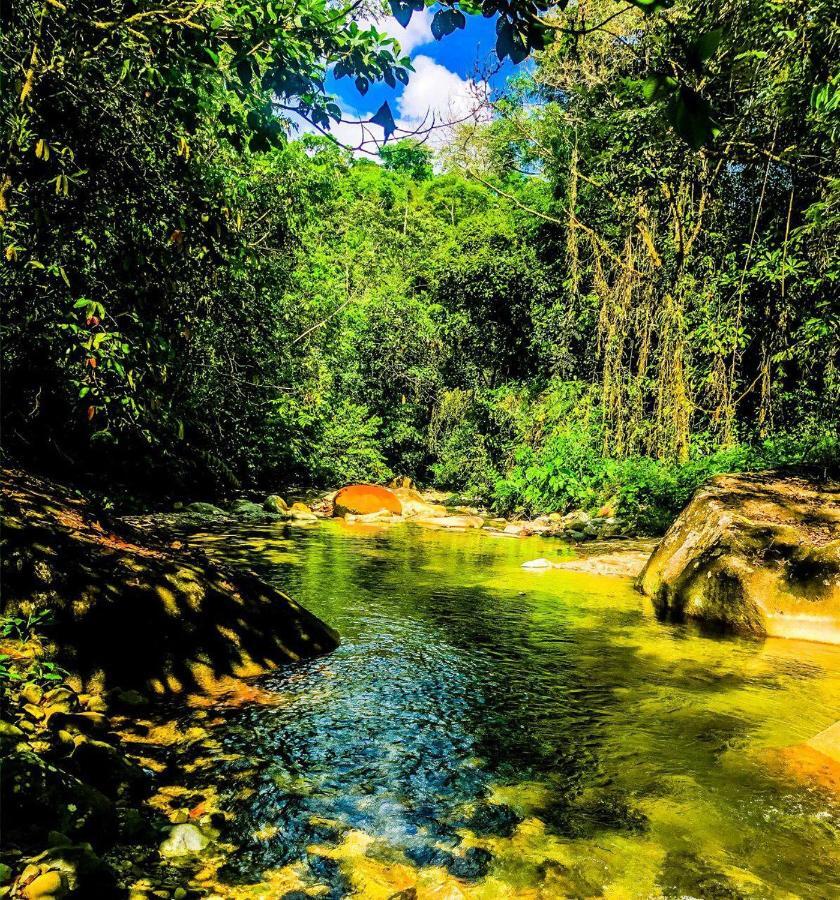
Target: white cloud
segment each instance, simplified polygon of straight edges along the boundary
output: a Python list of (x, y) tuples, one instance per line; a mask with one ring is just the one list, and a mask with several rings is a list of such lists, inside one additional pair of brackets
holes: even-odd
[[(426, 55), (418, 55), (413, 60), (414, 71), (409, 73), (409, 81), (398, 98), (390, 97), (389, 101), (399, 129), (393, 139), (404, 137), (400, 132), (417, 132), (418, 139), (424, 139), (430, 147), (439, 148), (448, 141), (452, 125), (472, 117), (478, 121), (488, 120), (489, 113), (482, 103), (490, 91), (486, 81), (463, 78)], [(382, 143), (384, 135), (381, 127), (374, 125), (361, 125), (350, 122), (332, 123), (330, 133), (345, 146), (356, 148), (364, 142), (366, 150), (376, 151), (375, 142)], [(369, 119), (375, 112), (353, 109), (346, 104), (342, 104), (345, 116), (349, 119), (360, 120)], [(316, 132), (314, 127), (293, 115), (292, 119), (299, 127), (299, 133)], [(425, 129), (435, 126), (427, 135)], [(361, 150), (357, 155), (365, 156)]]
[(434, 39), (431, 30), (432, 12), (428, 7), (413, 14), (406, 29), (392, 17), (388, 16), (378, 21), (370, 19), (363, 19), (359, 21), (360, 28), (366, 28), (372, 25), (376, 27), (377, 31), (386, 33), (390, 37), (397, 38), (403, 54), (408, 54), (416, 48), (431, 43)]
[(413, 59), (414, 72), (410, 74), (409, 81), (397, 103), (400, 119), (415, 126), (429, 116), (433, 116), (438, 123), (453, 122), (472, 115), (482, 118), (487, 114), (480, 106), (488, 91), (487, 82), (462, 78), (427, 56), (421, 55)]

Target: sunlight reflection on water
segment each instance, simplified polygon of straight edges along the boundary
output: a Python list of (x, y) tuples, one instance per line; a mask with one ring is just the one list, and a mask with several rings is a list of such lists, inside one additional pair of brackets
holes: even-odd
[(226, 807), (235, 813), (241, 845), (221, 874), (230, 886), (260, 883), (266, 872), (292, 867), (301, 886), (329, 896), (391, 896), (412, 888), (420, 896), (534, 897), (599, 896), (840, 896), (839, 806), (829, 793), (792, 779), (775, 761), (774, 751), (805, 740), (840, 717), (840, 647), (705, 637), (688, 628), (659, 623), (628, 580), (556, 570), (538, 574), (519, 568), (524, 560), (569, 553), (560, 543), (540, 539), (498, 540), (479, 533), (444, 533), (405, 527), (358, 533), (333, 522), (315, 528), (254, 527), (227, 534), (222, 542), (192, 538), (218, 557), (245, 561), (339, 631), (343, 643), (332, 655), (273, 673), (259, 683), (283, 701), (225, 712), (219, 732), (225, 752), (238, 757), (215, 772)]

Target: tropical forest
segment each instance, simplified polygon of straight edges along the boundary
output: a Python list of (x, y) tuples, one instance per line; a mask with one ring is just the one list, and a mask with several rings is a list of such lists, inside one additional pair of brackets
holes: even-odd
[(840, 897), (840, 14), (829, 0), (1, 0), (0, 5), (0, 277), (2, 361), (2, 609), (0, 624), (0, 898), (126, 900), (630, 898), (829, 898)]

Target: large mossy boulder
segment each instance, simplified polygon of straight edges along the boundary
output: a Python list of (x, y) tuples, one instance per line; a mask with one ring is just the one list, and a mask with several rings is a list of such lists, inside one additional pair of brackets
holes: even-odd
[(383, 510), (395, 515), (402, 515), (402, 506), (400, 500), (392, 490), (381, 486), (368, 484), (357, 484), (342, 488), (335, 496), (333, 506), (333, 515), (340, 517), (348, 514), (355, 515), (365, 515), (379, 512)]
[(18, 471), (3, 470), (2, 565), (4, 614), (25, 616), (47, 609), (46, 635), (50, 655), (69, 672), (78, 689), (135, 688), (160, 694), (219, 689), (232, 678), (259, 674), (281, 664), (326, 653), (338, 645), (337, 635), (314, 615), (252, 573), (219, 567), (197, 552), (175, 551), (146, 534), (121, 524), (103, 526), (86, 503), (57, 484), (32, 478)]
[(718, 476), (700, 488), (655, 549), (639, 578), (638, 587), (651, 598), (658, 613), (668, 616), (692, 618), (736, 632), (840, 643), (840, 484), (822, 483), (805, 477), (770, 473)]

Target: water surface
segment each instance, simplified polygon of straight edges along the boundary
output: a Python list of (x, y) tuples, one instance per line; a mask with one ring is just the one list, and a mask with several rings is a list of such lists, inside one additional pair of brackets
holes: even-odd
[(628, 580), (556, 570), (537, 572), (520, 569), (522, 561), (572, 553), (556, 540), (496, 538), (485, 533), (449, 533), (402, 526), (380, 531), (330, 522), (311, 527), (267, 526), (193, 539), (225, 560), (243, 560), (338, 630), (343, 643), (328, 657), (289, 667), (259, 680), (270, 702), (220, 712), (215, 732), (223, 751), (213, 771), (223, 807), (235, 813), (238, 848), (219, 874), (234, 896), (496, 897), (840, 897), (840, 803), (811, 777), (795, 774), (788, 749), (840, 719), (840, 648), (775, 640), (762, 642), (704, 636), (694, 629), (659, 622)]

